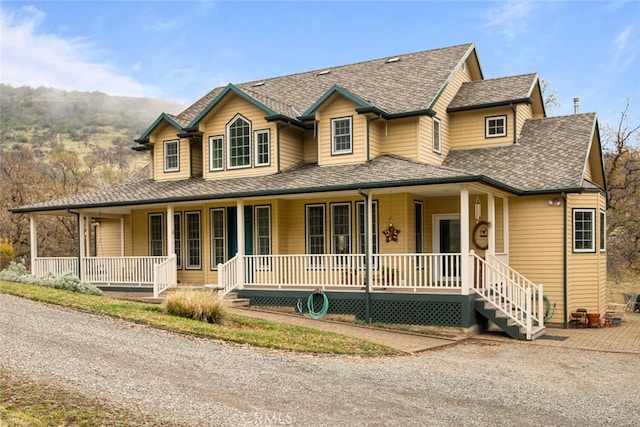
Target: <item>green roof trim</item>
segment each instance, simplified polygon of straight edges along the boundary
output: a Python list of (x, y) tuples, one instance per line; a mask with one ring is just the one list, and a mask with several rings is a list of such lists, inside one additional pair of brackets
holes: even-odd
[(334, 84), (331, 88), (324, 93), (300, 118), (302, 120), (311, 120), (315, 117), (315, 113), (318, 108), (327, 101), (330, 97), (336, 93), (344, 97), (353, 102), (357, 105), (357, 108), (374, 108), (374, 106), (352, 93), (338, 85)]
[(169, 115), (163, 112), (147, 129), (139, 138), (134, 141), (136, 142), (145, 144), (149, 142), (149, 138), (150, 134), (154, 131), (157, 126), (164, 121), (166, 122), (180, 131), (182, 131), (181, 125), (177, 122)]
[(532, 104), (533, 102), (532, 98), (528, 97), (530, 98), (525, 98), (489, 103), (468, 106), (458, 107), (451, 107), (447, 108), (447, 112), (449, 113), (474, 110), (481, 109), (497, 107), (505, 106), (509, 106), (513, 104)]
[[(437, 102), (456, 74), (469, 57), (475, 50), (475, 43), (471, 43), (467, 51), (462, 58), (451, 72), (449, 76), (435, 96), (431, 103), (428, 107), (428, 109), (433, 110)], [(480, 73), (482, 74), (482, 71), (480, 67), (479, 60), (478, 65), (480, 69)]]
[(228, 84), (195, 118), (186, 128), (197, 128), (199, 123), (229, 92), (231, 92), (266, 112), (268, 116), (274, 116), (279, 114), (277, 112), (263, 104), (263, 103), (252, 97), (233, 84)]

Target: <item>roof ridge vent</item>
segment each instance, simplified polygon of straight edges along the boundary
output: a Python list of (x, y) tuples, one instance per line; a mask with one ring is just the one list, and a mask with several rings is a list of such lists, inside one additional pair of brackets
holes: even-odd
[(251, 86), (253, 87), (257, 87), (262, 86), (267, 82), (263, 81), (260, 81), (255, 83)]
[(317, 73), (316, 76), (320, 76), (329, 74), (333, 70), (329, 69), (324, 69), (326, 70), (323, 70)]
[(386, 64), (398, 62), (402, 59), (398, 56), (394, 57), (392, 57), (386, 60), (385, 62)]

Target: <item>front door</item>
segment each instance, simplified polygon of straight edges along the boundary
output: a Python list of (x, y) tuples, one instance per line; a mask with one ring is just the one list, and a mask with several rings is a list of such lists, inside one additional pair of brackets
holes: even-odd
[[(460, 254), (461, 249), (460, 214), (441, 214), (433, 216), (433, 252), (439, 254)], [(459, 256), (442, 256), (434, 267), (434, 279), (437, 281), (451, 281), (453, 278), (457, 280), (460, 276)]]

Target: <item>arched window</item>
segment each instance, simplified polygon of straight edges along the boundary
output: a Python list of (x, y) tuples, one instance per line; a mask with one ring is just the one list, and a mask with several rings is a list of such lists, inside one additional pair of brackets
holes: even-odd
[(227, 124), (228, 155), (227, 156), (229, 169), (251, 167), (251, 123), (242, 116), (238, 114)]

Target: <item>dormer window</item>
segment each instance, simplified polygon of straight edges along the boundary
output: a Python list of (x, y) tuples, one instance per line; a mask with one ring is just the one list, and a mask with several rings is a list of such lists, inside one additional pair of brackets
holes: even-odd
[(332, 144), (331, 151), (332, 155), (344, 154), (348, 154), (352, 153), (352, 120), (350, 116), (345, 118), (331, 119), (331, 136)]
[(507, 133), (506, 126), (506, 116), (505, 115), (501, 116), (487, 117), (486, 120), (486, 128), (485, 134), (486, 138), (500, 137), (504, 137)]
[(169, 141), (164, 141), (164, 172), (172, 172), (179, 171), (179, 140), (173, 140)]
[(227, 130), (228, 152), (227, 156), (228, 162), (228, 169), (251, 167), (251, 123), (239, 114), (231, 120), (227, 126)]

